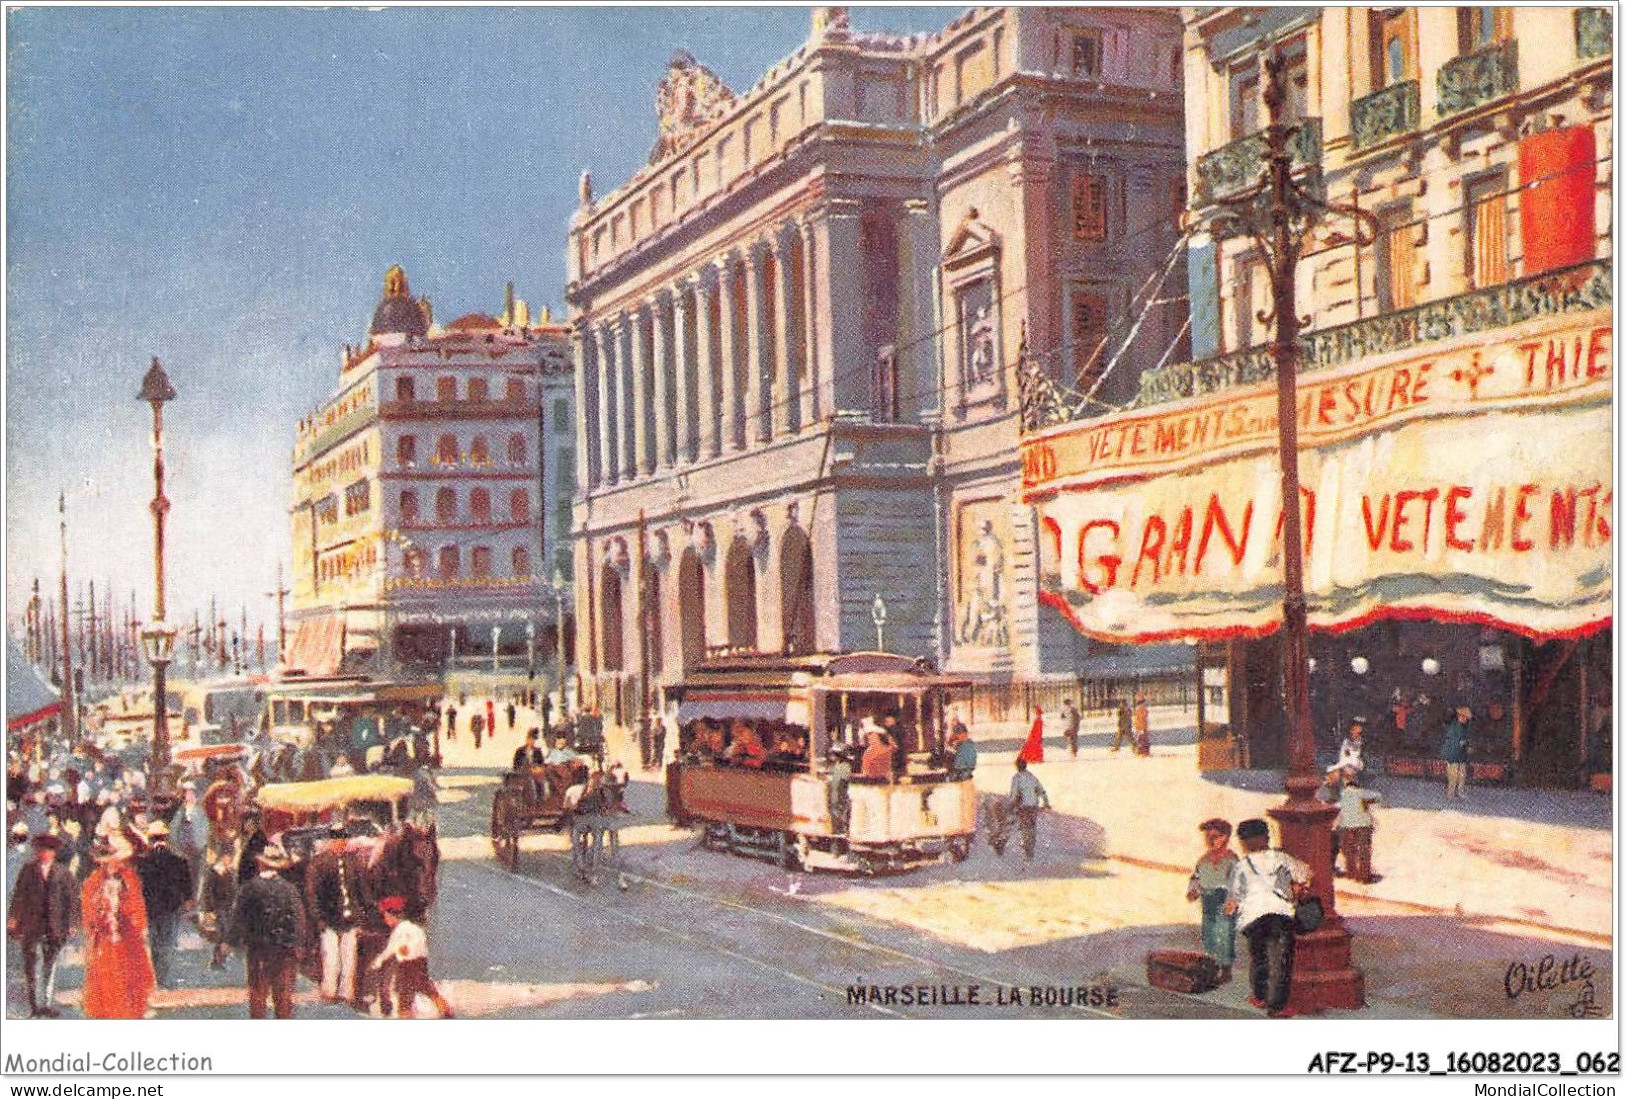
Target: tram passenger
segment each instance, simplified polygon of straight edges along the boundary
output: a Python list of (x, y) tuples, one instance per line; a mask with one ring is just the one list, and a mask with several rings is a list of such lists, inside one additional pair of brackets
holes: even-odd
[(861, 760), (860, 774), (865, 778), (891, 781), (894, 776), (894, 747), (884, 731), (878, 727), (871, 725), (866, 734), (866, 747)]
[(554, 746), (547, 754), (544, 761), (548, 764), (569, 764), (583, 757), (569, 746), (567, 740), (563, 734), (554, 738)]
[(754, 728), (739, 719), (733, 721), (731, 740), (724, 757), (728, 761), (738, 765), (753, 768), (762, 768), (768, 757), (768, 753)]
[(846, 834), (850, 818), (851, 803), (849, 786), (852, 773), (850, 748), (843, 744), (836, 744), (830, 750), (828, 758), (827, 785), (828, 806), (834, 832), (840, 835)]

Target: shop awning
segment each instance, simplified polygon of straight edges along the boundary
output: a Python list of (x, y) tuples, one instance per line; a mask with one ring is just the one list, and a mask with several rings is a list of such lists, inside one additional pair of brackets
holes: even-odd
[(298, 674), (306, 676), (332, 676), (339, 671), (342, 663), (344, 635), (343, 620), (339, 615), (327, 614), (304, 619), (296, 623), (294, 636), (289, 643), (287, 657), (280, 670), (281, 674)]

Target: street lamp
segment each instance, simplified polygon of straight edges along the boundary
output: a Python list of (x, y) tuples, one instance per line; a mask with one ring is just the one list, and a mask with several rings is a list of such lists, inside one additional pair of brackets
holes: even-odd
[(142, 632), (143, 650), (154, 672), (154, 727), (148, 770), (148, 790), (154, 798), (174, 795), (174, 777), (170, 769), (170, 750), (167, 725), (166, 669), (174, 650), (175, 629), (166, 623), (164, 541), (165, 521), (170, 504), (164, 493), (165, 470), (163, 454), (163, 406), (177, 395), (158, 358), (154, 357), (141, 385), (137, 398), (151, 405), (153, 418), (152, 444), (154, 457), (153, 469), (155, 488), (150, 507), (154, 523), (154, 563), (155, 579), (153, 620)]
[(562, 568), (556, 565), (553, 574), (553, 585), (556, 605), (555, 632), (556, 677), (559, 700), (559, 715), (561, 722), (567, 718), (565, 682), (564, 634), (565, 579), (562, 572)]
[(871, 619), (876, 629), (877, 639), (877, 651), (885, 652), (884, 637), (884, 628), (887, 618), (887, 611), (885, 602), (877, 592), (871, 608)]

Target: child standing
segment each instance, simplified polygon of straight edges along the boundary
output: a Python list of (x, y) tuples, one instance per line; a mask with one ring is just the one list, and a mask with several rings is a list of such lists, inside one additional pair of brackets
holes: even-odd
[(434, 1004), (443, 1019), (454, 1018), (451, 1008), (429, 976), (426, 935), (422, 927), (404, 917), (405, 899), (398, 896), (382, 898), (378, 905), (381, 916), (391, 932), (384, 949), (371, 964), (372, 969), (379, 970), (388, 962), (394, 966), (394, 992), (398, 1012), (408, 1017), (413, 1016), (415, 998), (420, 992)]
[(1232, 826), (1224, 819), (1214, 818), (1204, 822), (1199, 826), (1206, 848), (1190, 878), (1186, 898), (1193, 901), (1200, 900), (1202, 913), (1201, 932), (1204, 951), (1219, 967), (1219, 979), (1222, 984), (1230, 980), (1234, 957), (1234, 917), (1225, 913), (1231, 875), (1238, 861), (1237, 856), (1229, 848)]
[(1354, 768), (1343, 768), (1343, 783), (1338, 799), (1339, 810), (1334, 833), (1342, 852), (1348, 876), (1354, 880), (1368, 884), (1377, 881), (1371, 866), (1374, 819), (1369, 807), (1382, 800), (1380, 793), (1360, 785), (1358, 773)]

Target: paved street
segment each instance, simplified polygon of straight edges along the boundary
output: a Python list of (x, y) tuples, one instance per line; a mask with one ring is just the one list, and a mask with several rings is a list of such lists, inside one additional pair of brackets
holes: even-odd
[[(1233, 776), (1202, 780), (1170, 712), (1155, 756), (1145, 761), (1089, 743), (1076, 763), (1055, 748), (1038, 768), (1057, 805), (1043, 820), (1038, 859), (998, 858), (982, 843), (965, 863), (877, 879), (786, 873), (764, 862), (702, 850), (691, 834), (665, 824), (658, 775), (641, 775), (628, 793), (633, 815), (623, 833), (624, 894), (610, 876), (591, 889), (575, 881), (563, 836), (527, 836), (516, 875), (494, 862), (487, 836), (490, 795), (520, 733), (504, 730), (476, 754), (466, 736), (448, 746), (452, 767), (441, 776), (442, 890), (430, 926), (434, 974), (460, 1015), (500, 1017), (723, 1017), (1008, 1016), (1252, 1017), (1242, 979), (1206, 996), (1184, 996), (1145, 988), (1143, 954), (1154, 947), (1196, 947), (1195, 911), (1183, 898), (1185, 866), (1197, 852), (1192, 831), (1206, 800), (1245, 813), (1275, 797)], [(1342, 893), (1373, 1013), (1391, 1017), (1470, 1016), (1550, 1017), (1575, 1009), (1583, 991), (1579, 986), (1509, 999), (1504, 990), (1507, 966), (1580, 951), (1597, 971), (1592, 995), (1606, 1010), (1612, 999), (1608, 937), (1505, 914), (1454, 911), (1403, 896), (1415, 843), (1389, 848), (1392, 887)], [(153, 1004), (159, 1017), (240, 1017), (245, 1013), (241, 958), (210, 972), (203, 943), (183, 935), (178, 989), (160, 993)], [(850, 1004), (848, 985), (977, 987), (981, 1006)], [(1116, 1006), (998, 1005), (999, 990), (1035, 986), (1115, 992)], [(1008, 783), (1009, 750), (989, 739), (978, 784), (991, 791)], [(72, 1012), (81, 978), (76, 945), (63, 956), (59, 997)], [(1539, 871), (1503, 852), (1473, 855), (1469, 844), (1431, 862), (1448, 870), (1469, 857), (1497, 857), (1538, 881)], [(349, 1008), (323, 1004), (301, 979), (301, 1015), (350, 1018)], [(1470, 839), (1505, 832), (1515, 845), (1528, 823), (1491, 817)], [(1177, 805), (1178, 829), (1145, 826), (1147, 805)], [(1606, 847), (1608, 832), (1573, 825), (1565, 835), (1571, 846), (1593, 836)], [(8, 1008), (16, 1013), (21, 984), (13, 977)], [(1592, 884), (1571, 881), (1571, 892), (1583, 900)], [(1473, 819), (1454, 814), (1456, 830), (1470, 829)]]

